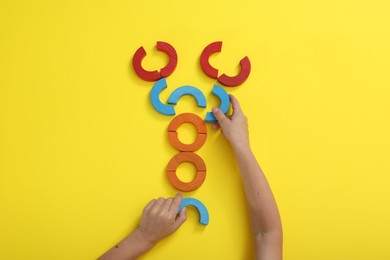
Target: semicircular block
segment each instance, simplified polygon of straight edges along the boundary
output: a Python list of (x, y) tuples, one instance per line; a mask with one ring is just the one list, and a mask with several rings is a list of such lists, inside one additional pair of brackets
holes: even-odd
[(185, 207), (189, 206), (193, 206), (194, 207), (198, 210), (199, 214), (199, 222), (204, 225), (208, 225), (209, 223), (209, 214), (207, 209), (204, 204), (200, 201), (194, 198), (183, 198), (178, 211), (179, 212)]
[(240, 73), (238, 75), (231, 77), (224, 74), (219, 77), (218, 78), (218, 82), (219, 82), (224, 85), (230, 87), (234, 87), (242, 84), (249, 76), (251, 69), (251, 64), (249, 58), (246, 56), (240, 61), (241, 69)]
[(166, 88), (167, 88), (166, 80), (167, 79), (163, 78), (159, 80), (153, 85), (153, 86), (151, 90), (150, 95), (151, 102), (154, 108), (160, 113), (166, 115), (175, 115), (175, 111), (173, 106), (166, 105), (161, 102), (159, 96), (162, 90)]
[(174, 71), (177, 65), (178, 59), (177, 53), (173, 46), (165, 42), (160, 41), (158, 42), (157, 43), (157, 49), (166, 53), (169, 57), (169, 62), (165, 67), (160, 70), (160, 76), (165, 78), (171, 75)]
[(170, 104), (174, 104), (176, 105), (179, 99), (184, 95), (189, 95), (193, 96), (196, 100), (199, 107), (206, 107), (206, 99), (203, 93), (198, 89), (192, 86), (183, 86), (178, 88), (172, 92), (168, 99), (168, 103)]
[(223, 42), (219, 41), (218, 42), (214, 42), (205, 47), (201, 54), (200, 59), (200, 63), (201, 67), (205, 74), (211, 78), (217, 79), (218, 77), (218, 69), (215, 68), (210, 65), (209, 60), (210, 56), (215, 53), (217, 52), (221, 52), (222, 47), (222, 43)]
[[(225, 89), (220, 86), (216, 85), (214, 85), (212, 93), (219, 98), (221, 103), (219, 109), (225, 114), (227, 113), (230, 106), (230, 99), (228, 94), (225, 90)], [(207, 122), (215, 122), (217, 121), (215, 117), (212, 112), (207, 112), (205, 120)]]
[(143, 68), (141, 64), (143, 59), (146, 55), (146, 52), (142, 46), (141, 46), (134, 54), (132, 62), (134, 70), (139, 77), (144, 80), (152, 82), (157, 80), (161, 78), (160, 73), (159, 75), (158, 71), (148, 71)]

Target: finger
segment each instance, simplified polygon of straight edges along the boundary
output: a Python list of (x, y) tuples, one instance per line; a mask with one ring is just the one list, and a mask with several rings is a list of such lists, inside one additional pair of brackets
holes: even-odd
[(168, 211), (170, 211), (170, 208), (173, 201), (173, 198), (169, 198), (165, 200), (162, 206), (162, 209)]
[(220, 126), (218, 122), (217, 122), (212, 125), (213, 129), (217, 129), (221, 127)]
[(214, 107), (212, 111), (218, 122), (220, 126), (220, 127), (224, 128), (225, 124), (226, 126), (230, 120), (226, 117), (226, 115), (219, 109), (220, 108)]
[(230, 100), (232, 104), (233, 111), (233, 115), (238, 113), (242, 113), (242, 110), (238, 100), (231, 94), (229, 94)]
[(153, 200), (152, 200), (145, 206), (144, 211), (147, 211), (151, 209), (154, 205), (156, 201), (154, 198)]
[(177, 213), (179, 208), (182, 201), (182, 194), (178, 193), (173, 200), (170, 207), (169, 211), (175, 214), (176, 215)]
[(161, 207), (163, 204), (165, 200), (165, 199), (161, 197), (157, 199), (154, 204), (152, 208), (153, 209), (157, 209), (161, 208)]
[(180, 212), (176, 219), (175, 224), (176, 227), (175, 228), (177, 229), (185, 222), (187, 218), (186, 213), (186, 207), (184, 207)]

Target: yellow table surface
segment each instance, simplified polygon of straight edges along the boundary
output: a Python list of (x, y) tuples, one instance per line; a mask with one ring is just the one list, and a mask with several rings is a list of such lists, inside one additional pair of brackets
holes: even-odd
[[(233, 75), (239, 71), (238, 61), (248, 54), (252, 64), (251, 75), (242, 86), (224, 89), (238, 97), (249, 119), (252, 147), (268, 178), (278, 203), (283, 223), (285, 259), (314, 260), (345, 260), (390, 259), (389, 243), (390, 223), (390, 134), (390, 2), (382, 0), (362, 1), (343, 0), (249, 1), (80, 1), (0, 1), (0, 259), (95, 259), (131, 231), (138, 223), (144, 206), (152, 198), (174, 196), (177, 191), (167, 181), (164, 168), (177, 151), (168, 144), (167, 127), (172, 118), (156, 112), (148, 99), (152, 84), (137, 77), (131, 65), (133, 53), (142, 45), (148, 53), (143, 64), (146, 69), (159, 69), (167, 63), (168, 57), (155, 49), (156, 41), (167, 41), (176, 48), (179, 58), (177, 69), (168, 79), (168, 88), (160, 94), (163, 101), (179, 86), (192, 85), (202, 90), (208, 100), (207, 109), (198, 108), (192, 96), (183, 97), (176, 107), (176, 113), (191, 112), (203, 117), (219, 101), (210, 93), (215, 80), (207, 77), (200, 68), (199, 57), (204, 47), (214, 41), (223, 40), (222, 52), (211, 57), (210, 62), (222, 72)], [(174, 234), (140, 259), (252, 259), (253, 251), (243, 189), (232, 151), (222, 135), (208, 126), (208, 140), (197, 153), (206, 161), (207, 181), (197, 190), (183, 195), (201, 200), (210, 212), (210, 224), (205, 227), (199, 224), (197, 210), (189, 208), (187, 222)], [(195, 139), (195, 129), (188, 124), (179, 129), (180, 138), (187, 143)], [(191, 180), (195, 171), (189, 163), (179, 166), (178, 174), (182, 180)]]

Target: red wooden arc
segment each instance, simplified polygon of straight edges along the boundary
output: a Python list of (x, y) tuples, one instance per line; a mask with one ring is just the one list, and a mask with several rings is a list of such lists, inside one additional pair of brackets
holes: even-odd
[(238, 75), (231, 77), (224, 74), (219, 77), (218, 78), (218, 82), (226, 86), (231, 87), (237, 86), (242, 84), (249, 76), (251, 69), (251, 64), (249, 58), (246, 56), (240, 61), (241, 69), (240, 73)]
[(132, 62), (133, 63), (133, 67), (137, 75), (142, 79), (146, 81), (155, 81), (161, 78), (160, 73), (159, 75), (158, 71), (148, 71), (143, 68), (141, 64), (143, 59), (146, 55), (146, 52), (142, 46), (135, 52)]
[(178, 57), (175, 49), (169, 44), (165, 42), (157, 42), (157, 49), (166, 53), (169, 57), (169, 62), (165, 67), (160, 70), (160, 76), (165, 78), (171, 75), (174, 71), (177, 65), (178, 59)]
[(209, 57), (213, 54), (217, 52), (220, 52), (222, 48), (222, 42), (220, 41), (218, 42), (214, 42), (205, 47), (201, 54), (200, 61), (201, 67), (205, 74), (212, 78), (217, 79), (218, 77), (218, 69), (215, 68), (210, 65), (209, 61)]

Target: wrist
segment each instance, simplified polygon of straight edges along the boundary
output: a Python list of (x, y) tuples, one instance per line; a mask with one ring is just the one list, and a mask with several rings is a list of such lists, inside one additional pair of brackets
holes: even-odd
[(236, 155), (245, 153), (243, 154), (249, 153), (251, 152), (251, 148), (249, 142), (232, 142), (231, 145), (233, 150)]
[(129, 236), (130, 239), (131, 237), (131, 240), (136, 241), (139, 246), (146, 251), (147, 251), (155, 246), (158, 242), (158, 241), (153, 240), (146, 235), (143, 231), (138, 228), (137, 227)]
[(136, 259), (148, 251), (158, 242), (154, 243), (148, 239), (142, 232), (138, 227), (130, 234), (116, 245), (116, 246), (101, 257), (101, 259)]

